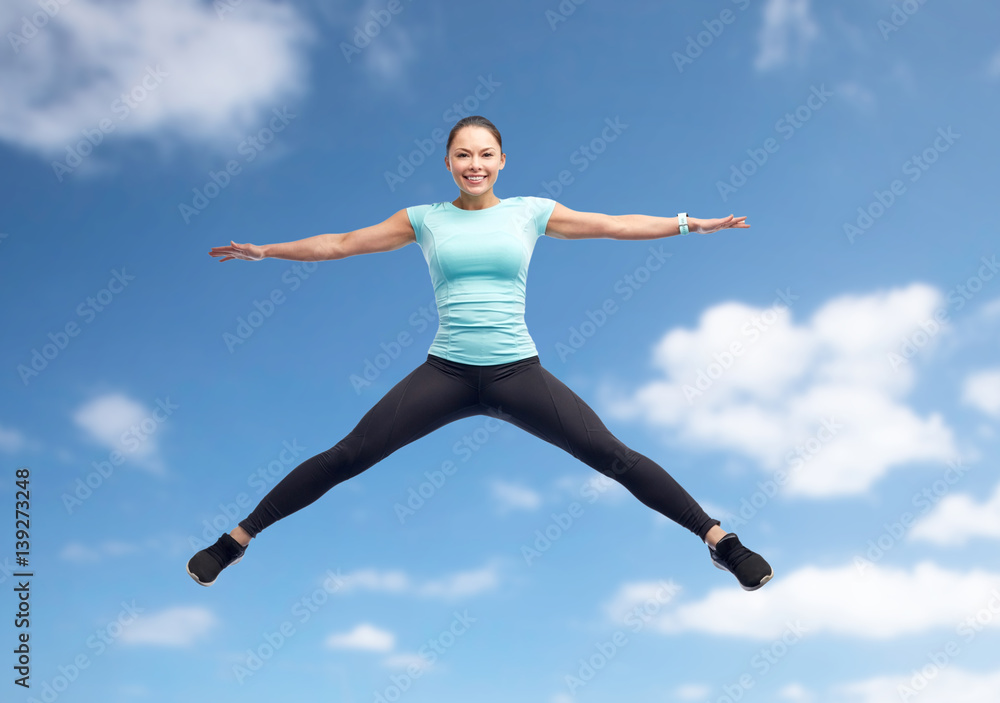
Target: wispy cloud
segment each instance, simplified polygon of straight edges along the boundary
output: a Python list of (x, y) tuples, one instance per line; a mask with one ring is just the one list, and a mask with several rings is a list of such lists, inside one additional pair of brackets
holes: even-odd
[[(343, 59), (352, 67), (364, 72), (367, 90), (399, 95), (406, 94), (413, 98), (412, 73), (420, 58), (418, 46), (422, 43), (432, 41), (431, 32), (440, 32), (439, 28), (422, 23), (407, 2), (401, 3), (399, 13), (387, 13), (383, 0), (365, 0), (353, 15), (337, 9), (323, 11), (327, 18), (344, 35), (339, 43)], [(375, 20), (375, 16), (380, 16), (382, 21)]]
[(498, 565), (494, 562), (482, 568), (455, 573), (440, 579), (427, 581), (416, 589), (416, 593), (425, 597), (434, 597), (446, 599), (460, 598), (495, 589), (499, 584)]
[(168, 608), (155, 614), (137, 616), (136, 621), (126, 626), (121, 637), (122, 642), (133, 645), (144, 644), (177, 647), (185, 647), (192, 646), (218, 624), (217, 618), (206, 608), (198, 606)]
[(22, 450), (27, 444), (26, 440), (22, 432), (18, 430), (0, 426), (0, 451), (12, 454)]
[(542, 500), (540, 495), (528, 487), (496, 479), (492, 481), (490, 485), (491, 493), (496, 502), (501, 513), (506, 513), (512, 510), (535, 510), (541, 506)]
[(1000, 368), (990, 368), (970, 374), (964, 381), (962, 391), (962, 402), (975, 407), (987, 415), (1000, 419)]
[(987, 71), (988, 76), (995, 79), (1000, 78), (1000, 50), (998, 50), (991, 58), (988, 62)]
[(332, 634), (326, 638), (325, 643), (328, 647), (334, 648), (362, 650), (366, 651), (385, 652), (391, 651), (395, 645), (395, 635), (389, 631), (380, 629), (368, 623), (361, 623), (348, 632)]
[(702, 684), (684, 684), (674, 689), (674, 696), (680, 700), (700, 701), (709, 698), (713, 690), (708, 685)]
[(493, 561), (480, 568), (452, 573), (439, 578), (418, 582), (403, 571), (395, 570), (360, 569), (343, 575), (338, 592), (346, 593), (356, 590), (365, 590), (421, 597), (438, 598), (447, 600), (469, 596), (494, 589), (499, 585), (499, 564)]
[(107, 557), (116, 557), (138, 552), (140, 548), (136, 545), (125, 542), (113, 540), (91, 545), (76, 541), (69, 542), (60, 550), (59, 555), (63, 559), (79, 563), (96, 563), (102, 561)]
[(764, 71), (779, 67), (793, 60), (803, 61), (808, 48), (819, 35), (819, 30), (810, 13), (810, 0), (769, 0), (763, 11), (764, 22), (759, 34), (760, 49), (754, 63), (757, 71)]
[(836, 86), (836, 92), (848, 102), (858, 108), (861, 112), (871, 114), (877, 105), (877, 98), (875, 93), (859, 81), (846, 81)]

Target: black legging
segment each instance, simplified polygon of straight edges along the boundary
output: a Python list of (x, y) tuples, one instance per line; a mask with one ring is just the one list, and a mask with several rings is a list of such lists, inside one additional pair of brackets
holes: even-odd
[(570, 453), (574, 457), (622, 484), (640, 501), (704, 539), (711, 526), (721, 524), (708, 516), (691, 496), (659, 465), (622, 443), (605, 426), (593, 410), (569, 388), (541, 366), (538, 355), (506, 364), (480, 366), (453, 362), (428, 353), (427, 360), (400, 381), (366, 413), (354, 429), (335, 446), (302, 462), (279, 482), (239, 525), (253, 537), (275, 522), (312, 503), (337, 484), (361, 473), (398, 449), (451, 422), (477, 414), (500, 418)]

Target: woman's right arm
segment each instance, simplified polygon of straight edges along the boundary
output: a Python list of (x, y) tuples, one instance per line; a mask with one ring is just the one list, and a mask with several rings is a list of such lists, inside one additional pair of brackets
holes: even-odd
[(301, 261), (319, 261), (341, 259), (360, 254), (386, 252), (400, 248), (417, 240), (405, 208), (403, 208), (381, 223), (345, 233), (325, 234), (290, 242), (264, 245), (259, 246), (265, 257)]
[(224, 257), (221, 261), (232, 259), (259, 260), (264, 258), (285, 259), (292, 261), (328, 261), (332, 259), (342, 259), (359, 254), (370, 254), (397, 249), (417, 240), (405, 208), (384, 221), (372, 226), (338, 234), (321, 234), (292, 242), (259, 245), (230, 243), (229, 247), (213, 247), (209, 254)]

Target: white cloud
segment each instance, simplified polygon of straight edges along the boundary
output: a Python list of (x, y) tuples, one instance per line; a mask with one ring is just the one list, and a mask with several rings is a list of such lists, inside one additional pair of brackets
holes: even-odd
[(125, 542), (110, 540), (94, 546), (79, 542), (68, 542), (59, 553), (60, 558), (80, 563), (88, 562), (93, 563), (99, 562), (109, 556), (113, 557), (138, 552), (139, 547)]
[(368, 79), (366, 85), (369, 90), (398, 93), (402, 91), (412, 99), (414, 95), (410, 80), (412, 68), (419, 58), (417, 44), (432, 42), (435, 37), (430, 36), (430, 32), (437, 32), (437, 39), (441, 39), (441, 26), (437, 28), (419, 23), (416, 14), (408, 10), (409, 4), (403, 3), (401, 12), (390, 15), (387, 22), (380, 23), (373, 19), (373, 13), (385, 13), (385, 0), (366, 0), (353, 15), (336, 8), (322, 10), (342, 35), (337, 42), (339, 53), (348, 66), (363, 71)]
[(712, 691), (710, 686), (703, 684), (684, 684), (676, 688), (673, 695), (680, 700), (685, 700), (700, 701), (709, 697)]
[(476, 594), (496, 588), (499, 583), (496, 563), (493, 563), (482, 568), (453, 574), (437, 580), (432, 580), (425, 583), (416, 590), (418, 594), (427, 597), (436, 597), (448, 599), (459, 598)]
[(1000, 367), (981, 371), (968, 375), (963, 384), (962, 401), (977, 408), (984, 413), (1000, 419)]
[(858, 81), (847, 81), (838, 85), (836, 89), (838, 94), (863, 112), (867, 113), (871, 113), (877, 105), (877, 97), (874, 92)]
[(998, 298), (983, 304), (979, 311), (979, 312), (985, 319), (990, 320), (993, 318), (1000, 318), (1000, 298)]
[(393, 633), (378, 628), (368, 623), (361, 623), (349, 632), (329, 635), (325, 642), (327, 646), (335, 648), (352, 649), (380, 652), (387, 652), (392, 650), (395, 644), (395, 637)]
[(498, 563), (494, 561), (480, 568), (458, 572), (420, 583), (414, 582), (409, 575), (400, 570), (388, 571), (380, 571), (376, 569), (361, 569), (343, 575), (338, 592), (347, 593), (353, 590), (362, 590), (377, 591), (423, 597), (448, 599), (459, 598), (473, 595), (496, 588), (499, 583)]
[(163, 427), (162, 423), (168, 416), (158, 407), (151, 410), (121, 393), (110, 393), (93, 399), (76, 410), (73, 416), (75, 423), (87, 432), (92, 440), (122, 454), (125, 458), (134, 460), (142, 467), (154, 473), (163, 473), (163, 466), (158, 454), (157, 438)]
[(26, 445), (26, 441), (24, 435), (18, 430), (14, 429), (10, 429), (0, 426), (0, 451), (13, 454), (23, 449)]
[[(223, 141), (229, 149), (267, 113), (305, 90), (304, 49), (314, 33), (290, 5), (262, 0), (242, 0), (235, 9), (220, 18), (212, 4), (195, 0), (177, 0), (167, 4), (153, 0), (121, 0), (111, 3), (94, 0), (72, 0), (32, 37), (0, 57), (0, 139), (52, 156), (64, 155), (65, 147), (82, 139), (81, 130), (99, 130), (100, 121), (107, 119), (113, 127), (106, 139), (171, 132), (186, 138)], [(0, 23), (16, 33), (23, 32), (21, 19), (38, 11), (37, 4), (28, 0), (5, 1)]]
[(500, 512), (505, 513), (511, 510), (534, 510), (541, 506), (541, 497), (538, 493), (527, 487), (494, 479), (490, 485), (492, 496), (498, 503)]
[(346, 593), (356, 589), (364, 590), (402, 593), (411, 591), (412, 587), (409, 577), (403, 571), (381, 571), (369, 568), (354, 571), (345, 575), (341, 584), (338, 588), (338, 592)]
[(807, 689), (800, 684), (796, 683), (790, 683), (781, 688), (778, 692), (779, 698), (797, 703), (804, 703), (815, 700), (814, 695)]
[(430, 667), (431, 663), (428, 659), (416, 653), (397, 653), (387, 657), (382, 661), (383, 665), (392, 668), (405, 669), (413, 666), (422, 671)]
[(818, 27), (810, 15), (810, 0), (769, 0), (763, 11), (764, 23), (759, 33), (760, 49), (755, 61), (755, 67), (759, 72), (785, 64), (790, 58), (791, 44), (797, 44), (797, 57), (801, 60), (808, 46), (818, 35)]
[(926, 517), (911, 527), (909, 534), (910, 539), (926, 541), (945, 546), (962, 545), (972, 538), (979, 537), (1000, 539), (1000, 484), (998, 484), (991, 497), (982, 503), (977, 503), (973, 496), (965, 494), (951, 495), (944, 497)]
[[(944, 668), (935, 666), (929, 659), (915, 662), (914, 670), (896, 675), (882, 676), (842, 685), (835, 690), (853, 703), (884, 703), (888, 701), (916, 699), (921, 703), (996, 703), (1000, 698), (1000, 671), (979, 673), (957, 668), (949, 660)], [(934, 676), (928, 678), (926, 674), (922, 678), (920, 673), (924, 668)], [(835, 700), (845, 700), (842, 696)]]
[(615, 623), (632, 625), (637, 617), (644, 621), (650, 616), (662, 611), (666, 605), (676, 598), (681, 591), (681, 587), (673, 581), (667, 580), (662, 580), (658, 582), (628, 582), (621, 585), (615, 595), (603, 607), (606, 616)]
[(185, 647), (193, 644), (217, 624), (217, 619), (208, 609), (201, 607), (175, 607), (150, 615), (138, 615), (135, 621), (125, 626), (120, 640), (128, 644), (146, 644)]
[[(734, 581), (730, 587), (712, 590), (698, 601), (671, 603), (657, 614), (646, 627), (651, 630), (671, 634), (690, 631), (719, 636), (767, 640), (779, 637), (790, 627), (797, 627), (808, 637), (823, 632), (865, 639), (885, 640), (937, 629), (953, 630), (958, 623), (1000, 602), (1000, 573), (975, 570), (968, 572), (951, 571), (924, 561), (909, 570), (885, 567), (869, 563), (862, 569), (852, 564), (827, 568), (808, 566), (786, 574), (777, 572), (775, 578), (750, 598)], [(619, 614), (647, 601), (654, 584), (630, 584), (622, 586), (606, 607), (607, 615)], [(1000, 627), (1000, 615), (984, 626)]]
[(988, 62), (987, 73), (992, 78), (1000, 78), (1000, 51), (997, 51)]
[[(653, 364), (664, 373), (623, 398), (617, 388), (601, 389), (607, 413), (626, 419), (640, 418), (656, 428), (674, 428), (680, 441), (693, 448), (734, 450), (754, 459), (767, 471), (785, 470), (789, 475), (785, 490), (790, 494), (818, 497), (863, 493), (892, 467), (915, 461), (945, 462), (957, 455), (951, 431), (937, 412), (922, 418), (900, 400), (913, 387), (915, 361), (902, 357), (903, 338), (910, 338), (942, 303), (940, 291), (918, 282), (905, 288), (863, 295), (844, 295), (828, 301), (802, 326), (792, 323), (790, 308), (779, 300), (765, 310), (737, 302), (722, 302), (704, 311), (696, 329), (675, 329), (667, 332), (653, 350)], [(915, 353), (929, 356), (936, 341), (949, 329), (944, 327)]]

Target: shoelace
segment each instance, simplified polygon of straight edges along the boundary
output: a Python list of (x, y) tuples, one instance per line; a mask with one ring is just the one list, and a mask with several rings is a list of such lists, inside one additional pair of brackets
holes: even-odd
[(723, 558), (721, 554), (719, 555), (728, 566), (734, 569), (741, 563), (752, 556), (752, 552), (741, 544), (737, 543), (737, 546), (733, 547), (731, 551)]
[(240, 553), (235, 553), (230, 556), (221, 545), (218, 541), (216, 543), (210, 546), (207, 551), (217, 560), (220, 565), (224, 567), (240, 556)]

